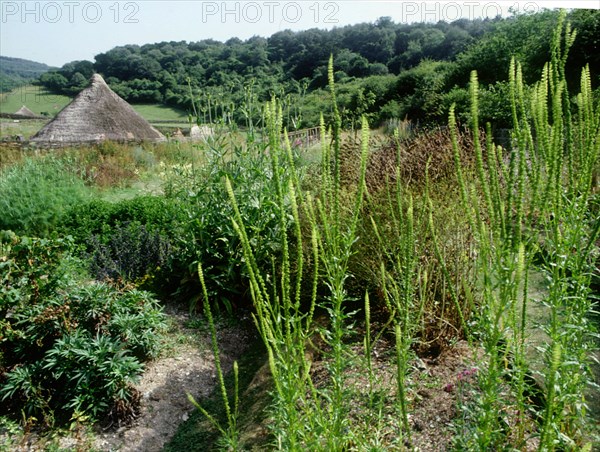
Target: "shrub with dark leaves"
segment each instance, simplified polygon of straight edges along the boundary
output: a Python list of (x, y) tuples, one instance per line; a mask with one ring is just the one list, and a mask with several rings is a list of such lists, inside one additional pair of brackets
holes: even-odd
[(125, 288), (119, 289), (107, 284), (88, 281), (77, 269), (79, 262), (72, 256), (73, 242), (68, 239), (49, 240), (43, 239), (17, 238), (1, 249), (0, 267), (0, 413), (17, 417), (34, 417), (48, 425), (65, 422), (74, 417), (88, 416), (92, 419), (99, 419), (111, 413), (129, 417), (135, 412), (139, 397), (131, 385), (141, 373), (142, 367), (141, 361), (157, 355), (166, 325), (166, 319), (156, 300), (147, 292)]
[(90, 254), (91, 266), (91, 273), (99, 281), (108, 279), (140, 282), (155, 275), (163, 267), (167, 264), (171, 249), (170, 240), (159, 232), (137, 222), (116, 226), (110, 233), (103, 236), (93, 235), (88, 242), (92, 250)]
[(174, 240), (182, 236), (187, 218), (179, 200), (153, 196), (140, 196), (135, 198), (113, 203), (97, 200), (73, 208), (67, 215), (63, 223), (63, 233), (72, 235), (78, 244), (84, 245), (82, 256), (90, 259), (90, 272), (98, 280), (107, 280), (132, 282), (156, 292), (173, 292), (181, 279), (183, 265)]

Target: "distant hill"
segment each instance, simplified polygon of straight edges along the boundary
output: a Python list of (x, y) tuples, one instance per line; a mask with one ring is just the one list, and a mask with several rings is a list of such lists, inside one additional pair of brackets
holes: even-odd
[(23, 85), (27, 84), (52, 68), (45, 64), (23, 59), (0, 56), (0, 92), (6, 92)]

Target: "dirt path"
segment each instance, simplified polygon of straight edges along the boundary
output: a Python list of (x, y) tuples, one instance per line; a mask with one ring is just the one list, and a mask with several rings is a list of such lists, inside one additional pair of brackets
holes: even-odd
[[(129, 452), (140, 451), (149, 452), (160, 451), (173, 436), (181, 423), (187, 420), (194, 408), (188, 399), (188, 393), (198, 400), (209, 395), (217, 385), (217, 376), (212, 352), (210, 346), (210, 336), (207, 330), (198, 340), (197, 344), (183, 344), (175, 349), (173, 356), (164, 357), (149, 364), (137, 387), (141, 394), (141, 413), (132, 426), (120, 428), (115, 432), (101, 434), (97, 436), (93, 444), (94, 448), (104, 451), (116, 451)], [(221, 354), (220, 359), (223, 370), (228, 373), (232, 368), (233, 362), (239, 358), (244, 349), (249, 343), (247, 332), (242, 326), (218, 328), (218, 340)], [(189, 316), (185, 311), (169, 312), (180, 328), (181, 335), (194, 333), (184, 327)]]

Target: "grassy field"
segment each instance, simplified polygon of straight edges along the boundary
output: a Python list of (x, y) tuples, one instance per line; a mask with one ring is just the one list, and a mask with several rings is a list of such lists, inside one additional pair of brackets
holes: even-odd
[(0, 139), (7, 137), (22, 136), (27, 139), (33, 135), (38, 131), (46, 124), (47, 120), (43, 119), (39, 120), (17, 120), (2, 118), (0, 118)]
[(132, 105), (135, 110), (147, 120), (151, 122), (174, 121), (178, 121), (187, 124), (188, 116), (184, 111), (160, 104), (139, 104), (137, 105)]
[(52, 116), (56, 114), (65, 106), (70, 102), (71, 98), (67, 96), (54, 94), (48, 92), (42, 87), (31, 85), (26, 85), (7, 93), (3, 93), (0, 98), (0, 113), (14, 113), (20, 108), (25, 105), (36, 114), (43, 114), (44, 112)]

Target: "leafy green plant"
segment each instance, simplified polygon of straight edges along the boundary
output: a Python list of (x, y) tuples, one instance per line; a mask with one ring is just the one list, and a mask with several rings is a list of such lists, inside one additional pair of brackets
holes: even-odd
[(208, 321), (211, 337), (212, 348), (219, 384), (219, 388), (226, 416), (227, 424), (226, 428), (222, 427), (216, 419), (211, 415), (188, 393), (188, 397), (192, 404), (197, 407), (208, 420), (218, 429), (222, 436), (220, 441), (224, 448), (235, 451), (240, 450), (239, 439), (239, 432), (237, 426), (237, 419), (239, 415), (239, 390), (238, 367), (237, 361), (233, 364), (234, 382), (234, 387), (233, 391), (234, 399), (234, 405), (232, 411), (227, 390), (225, 383), (224, 374), (221, 364), (219, 352), (217, 334), (208, 296), (204, 275), (202, 270), (202, 266), (199, 262), (198, 267), (198, 274), (203, 293), (204, 303), (203, 311)]
[[(341, 121), (335, 101), (335, 86), (333, 80), (333, 62), (331, 58), (329, 65), (330, 86), (333, 96), (334, 120), (331, 145), (322, 124), (322, 181), (318, 199), (300, 191), (300, 178), (294, 167), (294, 159), (288, 141), (282, 149), (280, 133), (283, 119), (278, 104), (275, 100), (266, 107), (269, 138), (269, 150), (275, 187), (274, 194), (281, 260), (273, 263), (270, 271), (263, 270), (258, 264), (256, 244), (250, 239), (253, 225), (245, 220), (231, 180), (227, 179), (226, 186), (234, 212), (232, 219), (233, 225), (241, 241), (256, 313), (255, 322), (267, 349), (270, 368), (275, 384), (273, 410), (274, 422), (273, 431), (277, 449), (293, 450), (302, 447), (341, 450), (349, 444), (351, 435), (348, 429), (345, 372), (347, 365), (345, 340), (352, 314), (347, 307), (348, 298), (345, 287), (348, 276), (348, 264), (356, 238), (356, 229), (363, 199), (368, 143), (368, 125), (363, 119), (361, 169), (356, 191), (346, 198), (341, 190), (339, 150)], [(310, 361), (307, 357), (307, 342), (314, 332), (313, 317), (317, 306), (328, 314), (331, 323), (317, 330), (327, 346), (329, 359), (327, 363), (328, 381), (326, 386), (317, 388), (310, 374)], [(307, 259), (312, 259), (312, 277), (308, 312), (303, 312), (302, 293), (302, 281), (307, 271), (304, 265)], [(308, 218), (311, 253), (307, 256), (299, 215), (304, 215)], [(320, 284), (327, 288), (323, 300), (318, 300), (317, 289)], [(282, 171), (283, 161), (287, 164), (291, 177)], [(290, 228), (294, 232), (291, 239), (287, 232)]]
[[(125, 343), (108, 335), (100, 334), (93, 336), (87, 331), (77, 330), (56, 340), (52, 348), (47, 351), (42, 362), (41, 371), (50, 373), (51, 377), (45, 383), (47, 394), (53, 398), (52, 403), (58, 410), (75, 415), (85, 415), (96, 419), (114, 409), (125, 406), (130, 410), (135, 410), (134, 398), (135, 394), (131, 387), (141, 373), (142, 366), (138, 359), (130, 355)], [(9, 397), (14, 396), (10, 385), (3, 387), (3, 393)], [(50, 385), (55, 385), (61, 388), (60, 392), (48, 391)], [(11, 381), (11, 372), (7, 378)]]
[[(529, 312), (528, 274), (537, 270), (546, 275), (548, 283), (543, 301), (549, 320), (543, 327), (549, 342), (541, 347), (543, 359), (537, 358), (543, 383), (543, 406), (533, 407), (539, 419), (540, 450), (586, 448), (587, 432), (585, 387), (590, 380), (589, 363), (594, 329), (589, 320), (591, 311), (590, 286), (595, 257), (595, 245), (600, 228), (600, 220), (590, 216), (590, 194), (593, 188), (593, 173), (597, 165), (600, 116), (592, 99), (589, 70), (584, 67), (581, 78), (581, 92), (574, 110), (569, 103), (565, 74), (566, 58), (575, 36), (562, 13), (551, 44), (552, 60), (545, 67), (540, 81), (529, 91), (525, 91), (521, 66), (512, 61), (509, 73), (509, 81), (513, 127), (513, 146), (507, 155), (488, 138), (483, 148), (479, 138), (478, 109), (478, 81), (475, 72), (471, 77), (471, 128), (476, 146), (476, 168), (473, 177), (461, 166), (457, 143), (454, 139), (457, 173), (465, 215), (476, 238), (480, 273), (478, 326), (476, 331), (486, 352), (486, 358), (478, 375), (480, 393), (473, 407), (477, 427), (464, 443), (482, 449), (499, 447), (508, 440), (502, 419), (510, 400), (498, 398), (506, 379), (513, 385), (519, 417), (516, 443), (519, 448), (525, 442), (524, 415), (528, 410), (529, 376), (526, 353)], [(450, 110), (450, 127), (455, 131), (455, 116)]]
[(49, 425), (68, 421), (72, 416), (96, 419), (111, 414), (115, 420), (130, 418), (137, 405), (138, 399), (131, 385), (142, 371), (141, 361), (156, 355), (160, 348), (162, 333), (166, 328), (165, 317), (157, 303), (148, 292), (126, 289), (118, 290), (106, 284), (92, 283), (86, 280), (86, 275), (74, 271), (72, 252), (73, 246), (72, 240), (59, 238), (55, 240), (20, 238), (2, 259), (2, 278), (0, 286), (0, 309), (3, 319), (0, 323), (0, 396), (3, 401), (1, 413), (23, 418), (35, 417)]
[(78, 243), (82, 244), (84, 251), (80, 254), (90, 261), (90, 273), (99, 280), (110, 279), (117, 281), (133, 282), (145, 288), (151, 288), (158, 292), (171, 292), (176, 287), (187, 264), (176, 248), (176, 238), (185, 232), (186, 216), (181, 204), (175, 199), (153, 196), (140, 196), (135, 198), (115, 203), (97, 200), (74, 207), (67, 213), (62, 223), (62, 232), (73, 236)]
[(196, 304), (200, 299), (196, 268), (198, 261), (202, 263), (209, 296), (216, 306), (223, 306), (230, 311), (233, 306), (242, 306), (249, 303), (250, 295), (247, 288), (248, 274), (243, 261), (243, 253), (239, 238), (230, 221), (233, 210), (223, 186), (224, 179), (229, 178), (235, 185), (235, 192), (239, 200), (240, 212), (245, 221), (252, 226), (249, 232), (250, 238), (257, 248), (257, 263), (262, 268), (270, 268), (272, 258), (278, 259), (281, 250), (278, 236), (280, 232), (277, 220), (277, 207), (273, 201), (275, 192), (275, 181), (266, 142), (249, 137), (245, 143), (239, 143), (225, 133), (221, 133), (210, 139), (206, 145), (206, 163), (201, 169), (191, 165), (185, 169), (177, 168), (169, 177), (170, 190), (168, 196), (177, 199), (189, 220), (175, 245), (180, 251), (185, 273), (179, 293)]
[(134, 222), (144, 225), (150, 228), (163, 230), (171, 234), (175, 233), (174, 229), (187, 218), (181, 213), (181, 205), (175, 200), (157, 196), (144, 195), (114, 203), (98, 199), (93, 199), (86, 203), (72, 206), (66, 213), (60, 225), (63, 234), (73, 236), (78, 243), (84, 244), (90, 236), (100, 236), (105, 243), (104, 237), (109, 236), (112, 228)]

